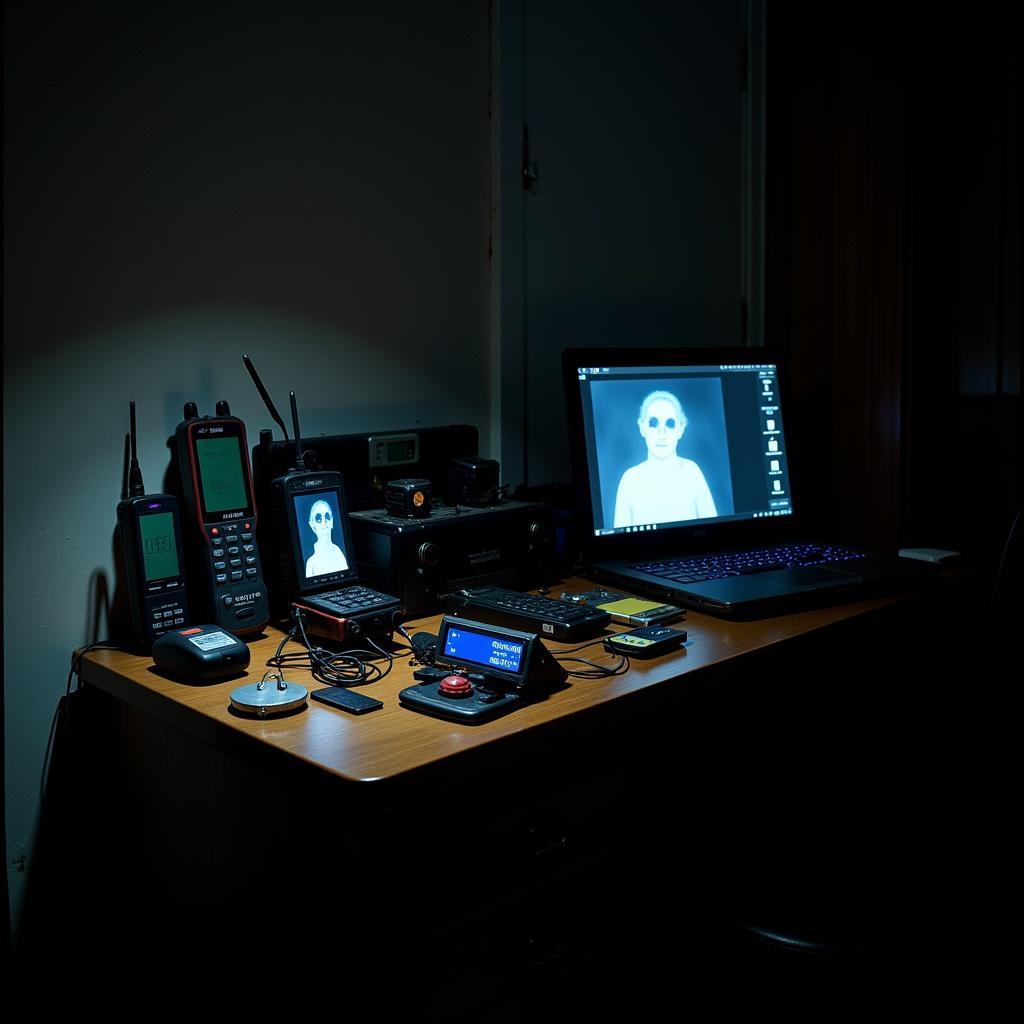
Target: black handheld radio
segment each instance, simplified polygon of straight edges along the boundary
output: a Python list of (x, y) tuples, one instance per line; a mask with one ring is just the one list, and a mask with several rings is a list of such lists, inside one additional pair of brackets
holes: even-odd
[(179, 628), (189, 621), (179, 506), (176, 498), (167, 494), (146, 494), (137, 454), (135, 402), (130, 402), (130, 434), (125, 440), (130, 446), (130, 466), (126, 457), (121, 499), (117, 506), (117, 526), (127, 580), (133, 635), (139, 644), (149, 649), (155, 639), (174, 628)]
[(205, 600), (204, 621), (213, 622), (239, 636), (258, 632), (269, 622), (268, 601), (255, 538), (257, 520), (245, 429), (242, 421), (231, 415), (227, 401), (218, 401), (215, 416), (200, 417), (194, 401), (184, 405), (184, 419), (175, 432), (178, 464), (191, 544), (196, 560), (196, 571)]

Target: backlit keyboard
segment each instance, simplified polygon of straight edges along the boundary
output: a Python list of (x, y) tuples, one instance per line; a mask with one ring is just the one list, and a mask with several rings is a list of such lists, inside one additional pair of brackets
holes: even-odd
[(835, 564), (865, 557), (865, 552), (840, 546), (798, 543), (737, 552), (673, 559), (650, 560), (631, 564), (631, 568), (679, 583), (689, 583), (740, 575), (745, 575), (798, 566)]

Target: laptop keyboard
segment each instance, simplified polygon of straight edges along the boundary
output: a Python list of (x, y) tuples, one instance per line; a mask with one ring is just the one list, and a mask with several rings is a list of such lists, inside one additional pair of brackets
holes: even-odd
[(838, 546), (801, 543), (775, 546), (745, 551), (675, 559), (666, 559), (631, 563), (631, 568), (679, 583), (690, 583), (741, 575), (745, 575), (792, 567), (841, 563), (865, 557), (865, 552)]

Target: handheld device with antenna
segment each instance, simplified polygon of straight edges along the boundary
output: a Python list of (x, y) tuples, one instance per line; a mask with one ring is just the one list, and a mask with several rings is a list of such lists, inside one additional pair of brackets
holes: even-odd
[(136, 408), (133, 400), (130, 404), (130, 432), (126, 437), (121, 499), (117, 506), (118, 533), (123, 555), (134, 639), (140, 645), (148, 650), (156, 638), (174, 628), (179, 628), (190, 620), (183, 553), (180, 512), (176, 498), (167, 494), (146, 494), (137, 452)]
[(203, 603), (198, 610), (205, 622), (213, 623), (241, 637), (260, 632), (269, 620), (267, 593), (256, 543), (257, 517), (244, 423), (230, 413), (228, 402), (222, 399), (216, 403), (216, 415), (200, 417), (195, 401), (184, 404), (184, 418), (175, 431), (176, 464), (179, 472), (193, 571), (193, 598)]
[[(342, 642), (369, 636), (391, 634), (400, 610), (399, 598), (360, 586), (342, 475), (335, 471), (306, 468), (295, 393), (289, 392), (292, 426), (293, 461), (289, 471), (273, 480), (270, 489), (271, 506), (258, 536), (269, 575), (272, 613), (281, 620), (300, 616), (307, 634)], [(287, 432), (249, 357), (242, 358), (269, 410), (287, 436)]]

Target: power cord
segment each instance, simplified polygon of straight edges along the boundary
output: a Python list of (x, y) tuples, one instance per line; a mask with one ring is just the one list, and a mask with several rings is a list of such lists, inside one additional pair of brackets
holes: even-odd
[(575, 670), (566, 669), (567, 675), (572, 678), (597, 679), (613, 677), (623, 674), (629, 670), (630, 664), (627, 655), (620, 654), (616, 663), (612, 666), (606, 666), (585, 658), (575, 656), (581, 651), (603, 642), (604, 638), (599, 638), (566, 651), (551, 652), (557, 662), (581, 663), (588, 668)]
[(74, 692), (81, 690), (80, 668), (83, 657), (91, 651), (96, 649), (119, 650), (123, 649), (123, 645), (111, 640), (99, 640), (86, 645), (78, 650), (73, 657), (67, 679), (65, 693), (62, 704), (55, 710), (44, 755), (41, 785), (45, 791), (46, 781), (49, 774), (58, 724), (61, 718), (60, 710), (63, 705), (63, 738), (65, 746), (69, 743), (71, 710), (72, 681), (77, 678), (77, 682)]

